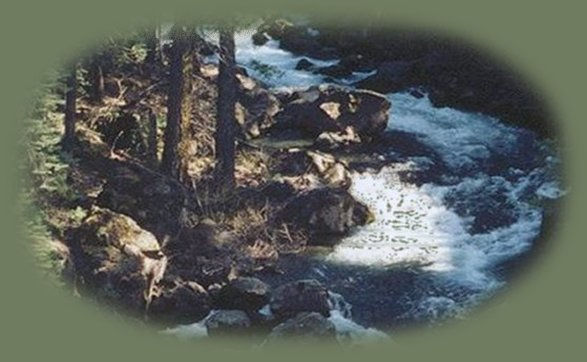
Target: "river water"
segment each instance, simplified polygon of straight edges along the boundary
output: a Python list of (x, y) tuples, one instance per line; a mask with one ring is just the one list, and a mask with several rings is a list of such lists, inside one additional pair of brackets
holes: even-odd
[[(325, 252), (285, 257), (282, 263), (285, 275), (269, 277), (269, 283), (277, 284), (302, 278), (315, 278), (345, 298), (352, 306), (352, 320), (364, 326), (388, 330), (414, 324), (434, 324), (450, 318), (460, 318), (503, 287), (507, 281), (500, 267), (530, 250), (541, 231), (544, 203), (561, 197), (564, 193), (560, 184), (560, 162), (550, 144), (537, 138), (533, 132), (507, 125), (492, 117), (448, 108), (435, 108), (424, 93), (405, 92), (386, 95), (392, 104), (387, 132), (390, 136), (407, 138), (421, 145), (421, 152), (406, 152), (391, 146), (384, 156), (395, 161), (377, 171), (354, 172), (351, 193), (370, 207), (377, 216), (374, 223), (358, 229), (334, 248)], [(294, 70), (297, 63), (302, 58), (279, 48), (279, 43), (273, 40), (262, 46), (253, 45), (249, 33), (244, 32), (237, 35), (237, 62), (247, 70), (251, 76), (282, 92), (325, 83), (325, 78), (310, 72)], [(335, 80), (338, 84), (347, 85), (366, 77), (369, 73), (355, 73), (351, 78)], [(425, 182), (414, 182), (401, 176), (411, 173), (426, 175)], [(321, 61), (309, 59), (319, 66), (337, 64), (337, 59)]]

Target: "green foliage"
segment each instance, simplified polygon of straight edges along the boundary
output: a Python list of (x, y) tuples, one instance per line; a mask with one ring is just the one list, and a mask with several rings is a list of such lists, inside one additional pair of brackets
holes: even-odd
[(120, 61), (124, 64), (133, 64), (137, 65), (143, 63), (147, 56), (148, 51), (144, 43), (136, 43), (129, 46), (126, 46), (122, 48)]
[(46, 82), (38, 88), (34, 105), (28, 119), (24, 120), (24, 134), (20, 145), (24, 159), (20, 169), (22, 180), (18, 206), (23, 223), (25, 236), (28, 240), (37, 265), (52, 283), (63, 286), (62, 274), (68, 249), (61, 242), (66, 228), (80, 222), (86, 211), (80, 208), (70, 209), (63, 207), (79, 197), (78, 193), (68, 185), (68, 175), (72, 166), (78, 162), (72, 155), (61, 151), (60, 143), (62, 136), (63, 116), (60, 110), (63, 106), (63, 95), (58, 92), (64, 89), (61, 73), (56, 71), (50, 74)]
[(22, 212), (26, 237), (30, 243), (31, 250), (36, 264), (44, 276), (52, 283), (58, 286), (65, 286), (62, 278), (64, 267), (64, 255), (56, 246), (58, 245), (54, 238), (46, 221), (47, 217), (43, 211), (37, 207), (30, 194), (23, 194), (21, 196), (20, 208), (22, 208)]
[(78, 161), (70, 155), (61, 151), (60, 142), (62, 136), (60, 124), (62, 118), (52, 117), (44, 119), (30, 119), (25, 122), (27, 134), (26, 139), (26, 168), (24, 169), (26, 186), (39, 199), (46, 199), (50, 197), (56, 197), (65, 200), (71, 200), (78, 196), (75, 191), (70, 189), (67, 184), (67, 178), (70, 165)]

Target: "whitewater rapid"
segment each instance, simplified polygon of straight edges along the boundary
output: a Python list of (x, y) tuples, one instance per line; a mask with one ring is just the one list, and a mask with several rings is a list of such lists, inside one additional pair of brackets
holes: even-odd
[[(378, 171), (354, 172), (351, 194), (371, 207), (377, 220), (345, 238), (324, 258), (327, 263), (385, 269), (412, 268), (422, 271), (421, 280), (413, 286), (419, 290), (404, 292), (404, 318), (431, 320), (458, 316), (493, 294), (505, 283), (494, 270), (498, 265), (527, 251), (539, 235), (543, 218), (542, 201), (557, 198), (564, 194), (559, 179), (560, 162), (550, 145), (539, 139), (531, 131), (507, 125), (489, 116), (433, 106), (425, 94), (404, 92), (387, 95), (392, 104), (387, 132), (405, 133), (432, 150), (435, 155), (411, 156), (396, 155), (393, 147), (388, 154), (398, 160)], [(294, 68), (302, 58), (279, 48), (279, 41), (271, 40), (261, 47), (253, 45), (248, 31), (236, 36), (236, 59), (253, 77), (261, 80), (271, 88), (286, 91), (325, 83), (323, 76)], [(401, 179), (402, 171), (437, 172), (434, 181), (419, 185)], [(339, 80), (339, 84), (348, 85), (370, 74), (356, 73), (349, 78)], [(337, 64), (338, 60), (321, 61), (309, 59), (318, 66)], [(271, 72), (260, 71), (258, 64), (270, 65)], [(325, 270), (315, 267), (316, 275), (325, 275)]]

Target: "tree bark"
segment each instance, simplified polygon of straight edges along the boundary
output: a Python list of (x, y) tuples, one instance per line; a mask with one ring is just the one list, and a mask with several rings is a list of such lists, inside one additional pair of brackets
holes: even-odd
[(229, 28), (220, 29), (219, 56), (218, 93), (217, 108), (217, 123), (215, 136), (216, 158), (216, 174), (217, 184), (227, 190), (233, 189), (235, 186), (235, 115), (235, 106), (237, 94), (236, 66), (235, 53), (234, 30)]
[(102, 66), (100, 63), (99, 55), (92, 56), (91, 66), (92, 90), (92, 100), (97, 103), (102, 103), (104, 95), (105, 90), (104, 89), (104, 78)]
[(74, 64), (71, 68), (66, 81), (66, 86), (64, 120), (64, 135), (62, 141), (62, 146), (63, 150), (67, 151), (71, 150), (75, 142), (76, 107), (77, 89), (77, 64)]
[(158, 62), (160, 53), (159, 52), (159, 42), (158, 25), (154, 25), (145, 29), (144, 33), (145, 35), (145, 39), (147, 50), (147, 54), (146, 61), (149, 63), (154, 64)]
[(148, 109), (146, 113), (148, 124), (148, 137), (147, 141), (148, 155), (148, 161), (152, 168), (156, 168), (158, 163), (158, 155), (157, 122), (157, 118), (155, 113), (152, 109)]
[(188, 34), (185, 29), (176, 25), (172, 31), (173, 43), (171, 51), (170, 68), (170, 73), (167, 104), (167, 123), (164, 136), (164, 147), (161, 165), (161, 170), (165, 173), (174, 178), (180, 180), (185, 176), (187, 164), (187, 156), (184, 145), (191, 117), (191, 101), (190, 97), (191, 89), (191, 75), (193, 68), (191, 45)]

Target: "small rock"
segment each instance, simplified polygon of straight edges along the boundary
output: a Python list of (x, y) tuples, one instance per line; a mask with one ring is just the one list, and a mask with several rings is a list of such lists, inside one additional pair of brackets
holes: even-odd
[(270, 294), (270, 289), (268, 285), (259, 279), (251, 277), (238, 277), (222, 288), (219, 293), (217, 303), (219, 307), (229, 309), (235, 309), (252, 312), (258, 310), (269, 302)]
[(273, 314), (280, 320), (290, 318), (301, 312), (315, 312), (329, 317), (330, 311), (329, 293), (327, 289), (320, 283), (316, 280), (312, 279), (300, 280), (282, 285), (274, 290), (273, 294), (270, 301), (270, 307)]
[(320, 313), (312, 312), (304, 312), (298, 314), (294, 317), (276, 326), (272, 331), (268, 337), (268, 341), (284, 338), (306, 338), (311, 339), (317, 338), (335, 341), (336, 336), (336, 332), (334, 324), (322, 315)]
[(261, 46), (267, 43), (270, 39), (265, 33), (261, 32), (257, 32), (253, 34), (252, 37), (253, 44), (257, 46)]
[(246, 313), (240, 310), (219, 310), (214, 312), (206, 319), (205, 324), (207, 328), (209, 336), (214, 336), (236, 334), (240, 334), (245, 332), (251, 327), (251, 322)]
[(155, 321), (171, 324), (189, 324), (200, 320), (206, 316), (211, 311), (211, 301), (209, 295), (203, 287), (194, 282), (188, 282), (176, 281), (172, 287), (164, 288), (160, 295), (154, 298), (150, 306), (148, 315)]
[(297, 70), (310, 70), (315, 67), (315, 64), (310, 61), (306, 58), (302, 58), (297, 64), (295, 68)]

